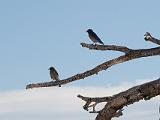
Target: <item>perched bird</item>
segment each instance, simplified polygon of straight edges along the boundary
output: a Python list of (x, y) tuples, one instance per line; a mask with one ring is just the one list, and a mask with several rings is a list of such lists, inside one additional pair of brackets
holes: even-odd
[(97, 43), (97, 42), (104, 45), (104, 44), (101, 40), (96, 34), (97, 33), (94, 33), (92, 29), (89, 29), (85, 32), (88, 32), (88, 35), (91, 40), (95, 43)]
[[(59, 77), (58, 73), (54, 67), (51, 67), (47, 70), (50, 70), (50, 75), (51, 79), (56, 80), (56, 81), (60, 80)], [(61, 87), (61, 85), (58, 86)]]

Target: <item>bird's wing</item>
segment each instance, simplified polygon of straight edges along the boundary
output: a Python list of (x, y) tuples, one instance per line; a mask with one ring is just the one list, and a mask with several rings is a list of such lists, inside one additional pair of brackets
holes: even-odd
[(54, 69), (55, 74), (58, 76), (59, 76), (58, 72)]
[(59, 74), (58, 73), (54, 68), (53, 72), (54, 76), (53, 76), (55, 80), (60, 80), (59, 78)]
[(54, 78), (52, 71), (50, 69), (50, 75), (51, 79), (55, 79)]
[(59, 76), (57, 72), (58, 71), (52, 70), (51, 69), (50, 74), (51, 79), (53, 79), (54, 80), (59, 78)]
[(102, 39), (97, 39), (98, 42), (104, 45), (104, 43), (100, 40)]
[(97, 35), (97, 34), (93, 32), (93, 35), (99, 43), (104, 44), (101, 40)]

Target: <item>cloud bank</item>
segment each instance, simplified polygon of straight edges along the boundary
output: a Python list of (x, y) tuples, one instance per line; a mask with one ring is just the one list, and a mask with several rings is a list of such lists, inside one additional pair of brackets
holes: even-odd
[[(122, 83), (122, 84), (118, 86), (98, 87), (62, 87), (60, 88), (56, 87), (48, 88), (44, 88), (25, 90), (19, 90), (4, 92), (0, 92), (0, 120), (94, 120), (96, 114), (91, 114), (83, 110), (83, 108), (84, 102), (78, 98), (76, 97), (79, 93), (85, 96), (106, 96), (115, 94), (127, 89), (133, 86), (138, 83), (138, 84), (143, 82), (138, 82), (136, 83)], [(118, 118), (115, 118), (115, 120), (126, 120), (128, 119), (133, 120), (137, 119), (150, 120), (158, 120), (159, 116), (158, 109), (159, 104), (160, 106), (160, 98), (159, 96), (154, 98), (149, 101), (142, 101), (129, 106), (130, 107), (125, 107), (124, 111), (124, 115)]]

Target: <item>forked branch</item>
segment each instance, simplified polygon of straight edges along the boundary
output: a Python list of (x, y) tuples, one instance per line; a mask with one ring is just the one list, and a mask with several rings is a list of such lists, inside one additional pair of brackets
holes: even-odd
[(146, 83), (131, 88), (125, 91), (115, 95), (108, 97), (98, 97), (94, 98), (88, 97), (83, 97), (82, 95), (78, 95), (78, 97), (86, 102), (86, 103), (83, 108), (88, 111), (88, 109), (90, 106), (91, 102), (95, 102), (93, 103), (96, 105), (102, 102), (106, 102), (106, 103), (105, 107), (101, 110), (96, 112), (95, 107), (96, 106), (91, 106), (95, 108), (92, 109), (94, 110), (90, 112), (93, 113), (98, 113), (96, 120), (111, 120), (111, 118), (116, 117), (118, 117), (122, 115), (123, 107), (134, 103), (139, 101), (140, 100), (145, 99), (143, 100), (148, 100), (155, 96), (160, 95), (160, 77), (159, 79)]
[(77, 97), (85, 101), (86, 103), (83, 107), (86, 111), (90, 110), (87, 108), (93, 107), (93, 111), (90, 111), (90, 113), (96, 113), (99, 112), (95, 110), (95, 108), (98, 103), (107, 102), (110, 100), (111, 100), (112, 97), (108, 96), (109, 97), (94, 97), (96, 98), (92, 97), (85, 97), (81, 95), (78, 95)]
[[(158, 47), (147, 49), (139, 49), (135, 50), (131, 49), (128, 48), (123, 46), (109, 45), (95, 45), (91, 44), (81, 43), (82, 47), (85, 47), (90, 49), (99, 50), (110, 50), (123, 52), (126, 54), (111, 60), (110, 60), (99, 65), (90, 70), (86, 71), (82, 73), (80, 73), (66, 79), (65, 79), (58, 81), (52, 82), (48, 82), (40, 83), (30, 84), (26, 86), (26, 89), (33, 88), (44, 87), (48, 87), (62, 85), (78, 80), (83, 79), (87, 77), (91, 76), (98, 73), (99, 72), (103, 70), (105, 70), (109, 68), (114, 65), (129, 61), (135, 59), (145, 57), (160, 55), (160, 47)], [(147, 33), (147, 40), (148, 40), (155, 43), (160, 44), (160, 40), (153, 38), (150, 34), (148, 35)]]

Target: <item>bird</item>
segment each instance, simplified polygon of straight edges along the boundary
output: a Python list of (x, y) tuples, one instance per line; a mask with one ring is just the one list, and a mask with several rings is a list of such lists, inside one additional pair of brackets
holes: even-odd
[(94, 33), (92, 29), (89, 29), (85, 32), (87, 32), (90, 39), (96, 44), (97, 42), (104, 45), (104, 44), (101, 40), (97, 35), (95, 32)]
[[(58, 73), (54, 67), (51, 67), (47, 70), (51, 70), (49, 71), (51, 79), (58, 81), (61, 80), (59, 78), (59, 74)], [(61, 87), (61, 85), (58, 86)]]

